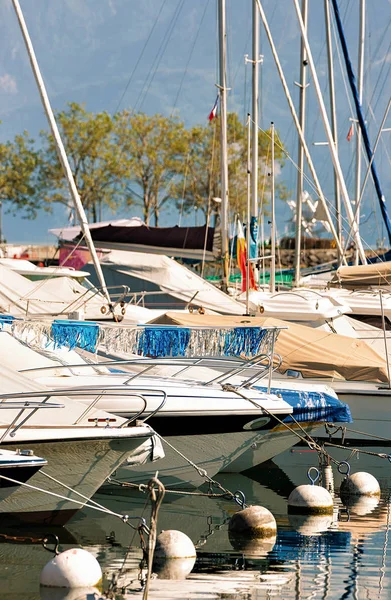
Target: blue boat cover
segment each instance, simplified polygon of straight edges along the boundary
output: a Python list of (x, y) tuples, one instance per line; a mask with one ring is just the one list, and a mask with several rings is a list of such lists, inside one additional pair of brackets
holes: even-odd
[[(310, 421), (319, 422), (342, 423), (350, 423), (353, 421), (349, 406), (335, 397), (324, 392), (286, 389), (272, 386), (270, 391), (275, 394), (280, 394), (283, 400), (287, 402), (293, 409), (293, 417), (299, 422)], [(266, 391), (267, 387), (255, 386), (259, 390)], [(285, 420), (285, 422), (293, 421), (289, 415)]]

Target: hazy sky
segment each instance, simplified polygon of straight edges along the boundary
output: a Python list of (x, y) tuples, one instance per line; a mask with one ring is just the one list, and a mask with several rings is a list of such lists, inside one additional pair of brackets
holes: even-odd
[[(87, 110), (112, 112), (129, 107), (151, 114), (158, 112), (164, 115), (177, 114), (188, 124), (205, 123), (216, 96), (217, 58), (216, 0), (44, 0), (20, 0), (53, 107), (61, 111), (69, 101), (85, 102)], [(34, 136), (47, 126), (11, 1), (0, 0), (0, 32), (2, 41), (0, 55), (0, 139), (5, 140), (26, 129)], [(391, 0), (367, 0), (367, 24), (364, 98), (363, 103), (371, 137), (374, 141), (391, 92)], [(250, 108), (251, 92), (251, 67), (244, 64), (244, 54), (251, 54), (251, 0), (227, 0), (229, 110), (238, 112), (242, 119)], [(261, 44), (264, 62), (261, 68), (261, 127), (266, 129), (274, 122), (293, 160), (297, 161), (297, 138), (267, 40), (261, 27)], [(298, 103), (299, 57), (300, 38), (293, 0), (262, 0), (293, 99)], [(354, 192), (354, 159), (355, 143), (345, 141), (354, 109), (340, 67), (340, 53), (335, 50), (340, 155), (349, 191)], [(307, 137), (325, 194), (332, 202), (333, 194), (332, 168), (327, 147), (312, 147), (313, 142), (326, 140), (314, 91), (310, 84), (308, 95)], [(41, 215), (33, 222), (4, 214), (4, 234), (8, 241), (52, 242), (54, 238), (47, 234), (47, 228), (66, 224), (67, 216), (61, 208), (52, 215)], [(323, 0), (309, 0), (309, 38), (321, 85), (327, 100), (327, 67), (324, 25)], [(384, 236), (372, 183), (367, 188), (363, 213), (363, 234), (369, 244)], [(359, 0), (340, 0), (349, 48), (356, 69), (357, 62), (359, 16), (358, 12)], [(384, 132), (377, 156), (377, 164), (386, 198), (391, 197), (390, 151), (391, 132)], [(296, 171), (288, 160), (280, 175), (294, 196)], [(279, 232), (283, 232), (290, 215), (289, 209), (280, 203), (277, 213)], [(162, 224), (175, 224), (178, 216), (174, 212), (166, 214)]]

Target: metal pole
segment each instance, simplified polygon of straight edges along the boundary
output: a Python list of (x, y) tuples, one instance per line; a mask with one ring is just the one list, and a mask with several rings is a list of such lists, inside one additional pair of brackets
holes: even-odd
[[(327, 218), (331, 232), (336, 242), (338, 248), (343, 252), (326, 201), (306, 142), (302, 131), (283, 71), (281, 65), (266, 17), (260, 0), (257, 0), (257, 2), (261, 17), (268, 39), (274, 59), (287, 100), (295, 126), (303, 146), (309, 169), (314, 180), (315, 186)], [(343, 260), (346, 265), (346, 260), (343, 256)]]
[[(364, 66), (365, 34), (365, 0), (360, 0), (360, 29), (358, 55), (358, 89), (359, 101), (362, 106), (363, 92)], [(360, 127), (356, 127), (356, 168), (355, 189), (356, 209), (355, 220), (359, 229), (360, 211), (360, 206), (359, 206), (361, 186), (361, 165), (362, 161), (361, 156), (361, 142), (362, 136)], [(359, 258), (358, 249), (356, 246), (355, 251), (355, 264), (359, 265)]]
[(391, 386), (390, 367), (389, 363), (388, 350), (387, 343), (387, 339), (385, 323), (385, 319), (383, 301), (383, 291), (379, 289), (380, 300), (380, 304), (382, 320), (382, 325), (383, 333), (385, 348), (385, 353), (387, 368), (388, 384), (390, 388)]
[(226, 290), (228, 286), (228, 263), (229, 259), (228, 246), (228, 171), (227, 148), (227, 119), (226, 96), (227, 87), (226, 86), (226, 19), (225, 0), (218, 0), (219, 47), (219, 84), (220, 106), (221, 150), (221, 226), (222, 248), (223, 276), (223, 288)]
[(258, 216), (258, 108), (259, 98), (258, 96), (259, 82), (259, 12), (257, 6), (256, 0), (253, 0), (253, 7), (252, 52), (252, 137), (252, 160), (251, 205), (251, 216), (257, 218)]
[(0, 244), (4, 243), (3, 242), (3, 204), (1, 200), (0, 202)]
[(273, 357), (274, 359), (274, 352), (276, 336), (276, 330), (275, 327), (272, 331), (271, 351), (270, 355), (270, 359), (268, 377), (268, 384), (267, 393), (271, 393), (272, 376), (273, 372), (274, 364)]
[[(391, 97), (389, 100), (377, 135), (373, 149), (373, 153), (370, 161), (368, 165), (362, 187), (360, 192), (360, 196), (359, 200), (358, 207), (359, 208), (361, 200), (365, 190), (366, 184), (370, 174), (371, 170), (371, 166), (374, 159), (375, 155), (385, 123), (389, 113), (391, 106)], [(357, 215), (356, 218), (357, 221)]]
[[(256, 0), (252, 0), (252, 22), (253, 24), (252, 31), (252, 112), (253, 121), (252, 122), (252, 159), (251, 182), (252, 187), (251, 194), (251, 214), (250, 225), (252, 220), (255, 220), (256, 226), (256, 257), (259, 257), (259, 252), (258, 241), (259, 237), (258, 208), (258, 162), (259, 148), (258, 144), (259, 126), (259, 63), (263, 61), (259, 54), (259, 13)], [(259, 285), (259, 268), (254, 269), (256, 276)], [(248, 246), (248, 254), (250, 250)]]
[(304, 42), (314, 87), (316, 94), (325, 131), (331, 154), (332, 161), (340, 183), (341, 191), (350, 225), (352, 226), (354, 234), (354, 240), (358, 249), (360, 258), (363, 264), (366, 264), (366, 259), (362, 241), (360, 237), (356, 222), (354, 220), (354, 215), (342, 171), (333, 141), (333, 137), (325, 108), (324, 102), (313, 59), (311, 51), (304, 27), (299, 6), (298, 0), (293, 0), (297, 15), (299, 25)]
[[(328, 61), (329, 81), (329, 94), (331, 117), (331, 124), (335, 148), (338, 153), (338, 135), (336, 111), (334, 74), (333, 55), (331, 28), (331, 22), (330, 15), (329, 0), (324, 0), (325, 17), (326, 25), (326, 34)], [(342, 225), (341, 202), (339, 181), (336, 173), (334, 169), (334, 184), (335, 198), (336, 220), (336, 226), (338, 238), (342, 247)], [(338, 262), (340, 265), (342, 261), (342, 257), (339, 247), (338, 249)]]
[[(391, 98), (390, 98), (387, 105), (381, 124), (379, 128), (373, 149), (371, 160), (369, 162), (364, 179), (360, 193), (360, 196), (358, 206), (356, 206), (355, 219), (357, 221), (357, 210), (360, 206), (366, 186), (369, 177), (371, 173), (371, 167), (374, 160), (378, 145), (380, 141), (381, 135), (386, 121), (391, 107)], [(348, 246), (351, 236), (352, 231), (351, 228), (347, 237), (345, 244), (345, 248)]]
[(251, 138), (251, 117), (248, 113), (247, 126), (247, 215), (246, 238), (246, 314), (249, 314), (249, 306), (250, 264), (250, 230), (251, 208)]
[(275, 154), (274, 149), (275, 131), (274, 127), (274, 123), (272, 121), (271, 126), (271, 194), (271, 256), (270, 287), (270, 292), (273, 293), (275, 292), (275, 276), (276, 262), (275, 258), (276, 254), (275, 226), (275, 187), (274, 166)]
[(111, 308), (112, 305), (110, 296), (106, 286), (104, 277), (90, 232), (86, 215), (78, 193), (71, 169), (68, 160), (54, 116), (39, 67), (20, 5), (18, 0), (12, 0), (29, 57), (32, 68), (44, 108), (55, 142), (57, 153), (65, 174), (68, 184), (72, 200), (73, 200), (82, 230), (94, 264), (100, 284)]
[[(304, 178), (304, 148), (299, 138), (298, 149), (298, 167), (297, 182), (296, 205), (295, 257), (295, 273), (294, 275), (295, 285), (298, 286), (300, 282), (301, 242), (302, 232), (302, 202)], [(300, 124), (303, 134), (305, 134), (306, 89), (307, 87), (307, 68), (306, 53), (303, 39), (301, 39), (300, 64), (300, 83), (298, 84), (300, 89), (300, 101), (299, 114)], [(305, 28), (307, 31), (308, 13), (308, 0), (302, 0), (302, 14)]]

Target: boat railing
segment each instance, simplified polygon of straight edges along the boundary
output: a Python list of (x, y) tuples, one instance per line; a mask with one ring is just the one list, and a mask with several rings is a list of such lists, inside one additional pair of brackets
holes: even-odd
[[(25, 311), (27, 317), (29, 316), (30, 302), (36, 302), (50, 304), (56, 304), (65, 305), (63, 309), (55, 314), (59, 316), (84, 308), (90, 302), (104, 291), (102, 287), (91, 286), (93, 287), (86, 289), (86, 291), (70, 303), (67, 303), (62, 300), (44, 300), (40, 298), (29, 297), (27, 298), (20, 298), (20, 300), (26, 300), (26, 306)], [(129, 300), (125, 300), (129, 294), (130, 288), (125, 285), (118, 285), (116, 286), (107, 286), (107, 290), (111, 291), (110, 296), (113, 301), (112, 306), (113, 310), (120, 306), (123, 311)], [(100, 309), (103, 315), (108, 311), (106, 298), (102, 296), (102, 304)], [(112, 290), (118, 290), (118, 293), (113, 293)]]
[[(16, 431), (26, 423), (38, 410), (45, 409), (65, 408), (65, 404), (50, 403), (46, 401), (51, 397), (46, 391), (40, 396), (45, 398), (40, 402), (31, 402), (30, 400), (24, 401), (22, 400), (18, 402), (12, 400), (20, 397), (20, 393), (14, 393), (6, 395), (0, 395), (0, 410), (19, 410), (19, 411), (0, 438), (0, 444), (10, 432), (10, 437), (14, 437)], [(19, 419), (23, 416), (26, 410), (30, 410), (29, 414), (25, 416), (23, 420), (18, 423)]]
[[(308, 301), (309, 299), (303, 294), (297, 291), (293, 290), (288, 290), (290, 291), (279, 291), (269, 297), (272, 299), (282, 295), (289, 295), (289, 297), (295, 296), (300, 298), (300, 299)], [(314, 295), (321, 297), (319, 298), (323, 298), (323, 296), (315, 291)]]
[[(112, 300), (112, 308), (114, 309), (119, 306), (124, 309), (129, 300), (125, 300), (129, 294), (130, 288), (126, 285), (115, 285), (113, 286), (107, 286), (104, 288), (101, 286), (93, 286), (85, 291), (82, 295), (64, 308), (59, 314), (67, 313), (83, 308), (94, 298), (100, 294), (100, 295), (104, 294), (105, 289), (110, 292), (110, 297)], [(103, 297), (104, 302), (102, 305), (101, 310), (102, 314), (106, 314), (107, 310), (106, 306), (107, 302), (105, 297)], [(84, 298), (87, 294), (91, 294), (88, 298)], [(102, 307), (106, 308), (105, 312), (102, 312)], [(117, 293), (113, 292), (118, 289)]]
[[(292, 293), (296, 293), (305, 292), (307, 295), (307, 293), (312, 294), (321, 298), (324, 298), (324, 294), (323, 294), (316, 290), (303, 286), (299, 286), (301, 287), (294, 288), (293, 287), (291, 291)], [(275, 296), (270, 296), (273, 297)]]
[[(183, 367), (169, 376), (176, 379), (185, 372), (195, 367), (206, 367), (223, 371), (212, 378), (198, 383), (202, 385), (225, 384), (235, 376), (244, 375), (250, 372), (249, 376), (241, 382), (240, 387), (248, 387), (269, 375), (269, 381), (268, 387), (270, 388), (272, 373), (281, 366), (282, 360), (280, 354), (274, 353), (262, 353), (250, 359), (239, 357), (201, 357), (197, 356), (187, 357), (173, 357), (161, 358), (137, 357), (130, 359), (116, 359), (93, 362), (63, 365), (63, 364), (22, 369), (18, 372), (25, 373), (40, 372), (61, 369), (100, 368), (133, 367), (143, 367), (140, 371), (131, 373), (127, 371), (120, 373), (110, 373), (110, 377), (115, 376), (122, 377), (127, 376), (124, 383), (127, 385), (146, 375), (155, 367)], [(160, 378), (165, 376), (159, 373)]]
[[(78, 401), (84, 397), (93, 397), (93, 400), (77, 418), (72, 425), (77, 425), (88, 416), (101, 398), (106, 395), (117, 396), (121, 398), (137, 398), (141, 400), (142, 404), (142, 408), (129, 418), (119, 425), (120, 428), (127, 426), (141, 417), (145, 413), (147, 406), (147, 400), (138, 389), (127, 389), (122, 385), (97, 385), (95, 386), (84, 386), (55, 389), (47, 389), (38, 391), (16, 392), (0, 395), (0, 408), (11, 406), (9, 401), (20, 399), (20, 402), (11, 408), (20, 408), (19, 414), (15, 417), (5, 433), (0, 439), (0, 443), (13, 427), (15, 427), (11, 434), (13, 436), (17, 430), (25, 424), (36, 412), (39, 408), (64, 408), (64, 404), (50, 404), (46, 401), (54, 397), (73, 398)], [(149, 414), (144, 417), (143, 422), (155, 414), (164, 406), (166, 399), (166, 394), (163, 390), (157, 389), (153, 389), (154, 394), (161, 396), (162, 400), (158, 407)], [(102, 422), (100, 418), (93, 418), (88, 420), (97, 426)], [(26, 409), (31, 409), (30, 413), (20, 422), (18, 421)], [(30, 398), (43, 398), (42, 402), (31, 402)], [(111, 419), (108, 417), (102, 420), (109, 426)], [(143, 391), (152, 391), (152, 390), (146, 387)]]
[[(169, 296), (176, 292), (175, 291), (155, 290), (143, 290), (145, 291), (131, 292), (130, 297), (129, 304), (137, 306), (141, 306), (145, 309), (145, 299), (149, 296)], [(185, 310), (189, 309), (191, 311), (192, 306), (192, 302), (196, 300), (197, 295), (202, 291), (209, 291), (207, 290), (192, 290), (186, 289), (186, 293), (192, 295), (187, 299), (183, 298), (183, 299), (178, 298), (178, 305), (185, 306)], [(202, 305), (202, 302), (196, 302), (195, 305)]]

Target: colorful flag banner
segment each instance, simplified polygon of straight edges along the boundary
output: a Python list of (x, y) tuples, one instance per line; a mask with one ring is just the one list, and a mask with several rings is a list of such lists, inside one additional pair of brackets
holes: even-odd
[(246, 280), (247, 266), (249, 269), (249, 289), (256, 290), (257, 288), (255, 281), (254, 273), (253, 268), (251, 262), (246, 266), (247, 258), (247, 246), (245, 237), (243, 227), (240, 221), (238, 220), (237, 247), (237, 260), (238, 266), (241, 272), (242, 278), (242, 292), (246, 291)]

